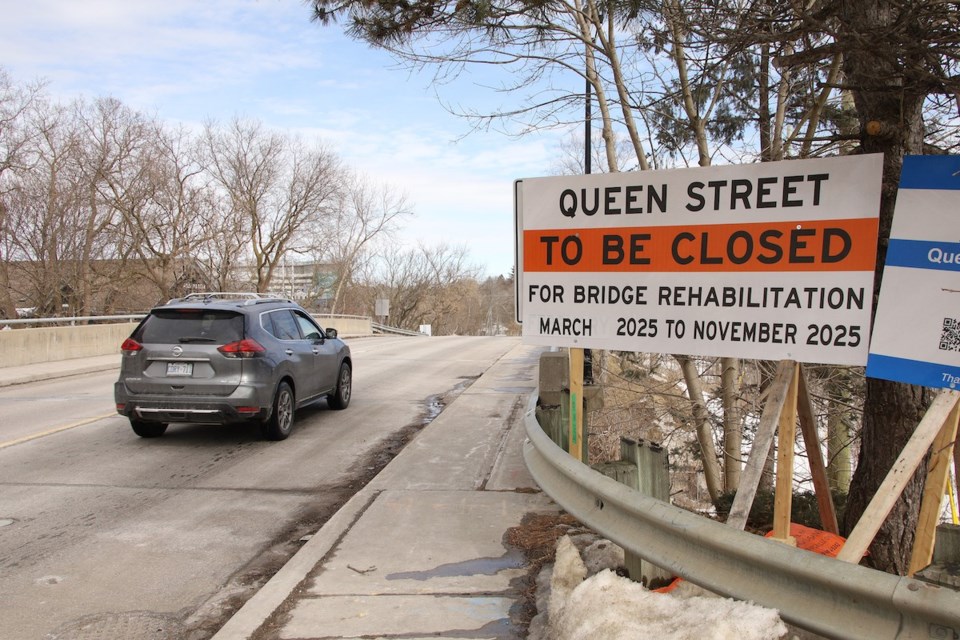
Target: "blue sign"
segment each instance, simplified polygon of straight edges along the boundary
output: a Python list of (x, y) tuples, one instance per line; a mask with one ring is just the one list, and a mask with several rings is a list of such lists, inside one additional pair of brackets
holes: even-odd
[(866, 370), (867, 376), (937, 388), (960, 389), (960, 156), (906, 156), (904, 162)]

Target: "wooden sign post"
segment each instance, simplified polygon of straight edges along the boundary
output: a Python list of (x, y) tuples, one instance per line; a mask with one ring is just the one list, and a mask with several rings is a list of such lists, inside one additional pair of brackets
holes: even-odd
[(796, 542), (790, 534), (796, 431), (797, 413), (798, 382), (800, 375), (799, 364), (794, 363), (792, 369), (786, 397), (778, 422), (778, 439), (773, 530), (773, 539), (795, 546)]
[(584, 349), (570, 347), (569, 352), (570, 417), (569, 442), (569, 453), (579, 461), (583, 461), (583, 412), (584, 408), (583, 395), (584, 363)]

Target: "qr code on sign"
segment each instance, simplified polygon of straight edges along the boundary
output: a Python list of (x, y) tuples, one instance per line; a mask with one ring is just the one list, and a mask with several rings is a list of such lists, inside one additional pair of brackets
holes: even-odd
[(941, 333), (939, 349), (946, 351), (960, 351), (960, 320), (952, 318), (944, 318)]

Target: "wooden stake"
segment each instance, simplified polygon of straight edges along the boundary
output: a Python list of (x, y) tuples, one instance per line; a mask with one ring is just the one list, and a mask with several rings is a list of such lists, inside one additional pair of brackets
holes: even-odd
[(848, 562), (858, 563), (871, 544), (877, 532), (923, 459), (931, 445), (960, 399), (960, 393), (946, 389), (937, 396), (872, 499), (838, 555), (837, 559)]
[(730, 526), (742, 530), (744, 529), (762, 476), (763, 470), (786, 399), (794, 372), (796, 361), (785, 360), (780, 362), (775, 376), (770, 386), (767, 400), (749, 456), (741, 478), (741, 482), (726, 522)]
[(958, 515), (957, 502), (960, 497), (960, 447), (955, 444), (954, 452), (953, 485), (949, 488), (952, 505), (952, 516), (953, 524), (960, 525), (960, 515)]
[(834, 534), (839, 534), (839, 529), (834, 502), (830, 491), (829, 482), (820, 444), (816, 421), (804, 374), (802, 367), (799, 372), (798, 391), (798, 402), (797, 407), (800, 425), (818, 505), (821, 522), (824, 530)]
[(955, 404), (934, 441), (928, 466), (928, 470), (908, 573), (911, 577), (918, 571), (929, 565), (932, 560), (936, 535), (936, 529), (949, 474), (950, 463), (953, 457), (954, 443), (957, 433), (957, 425), (960, 414), (960, 404)]
[(791, 513), (797, 418), (797, 406), (798, 382), (800, 373), (799, 364), (794, 363), (779, 421), (774, 514), (772, 539), (795, 545), (795, 540), (790, 534)]
[(583, 421), (583, 406), (584, 350), (579, 348), (569, 348), (569, 357), (570, 412), (569, 453), (579, 461), (583, 461), (583, 443), (582, 439)]

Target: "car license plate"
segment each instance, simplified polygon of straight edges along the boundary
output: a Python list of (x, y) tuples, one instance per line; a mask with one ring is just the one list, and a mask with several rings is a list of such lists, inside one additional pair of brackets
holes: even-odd
[(192, 363), (172, 362), (167, 362), (167, 376), (191, 376), (193, 364)]

